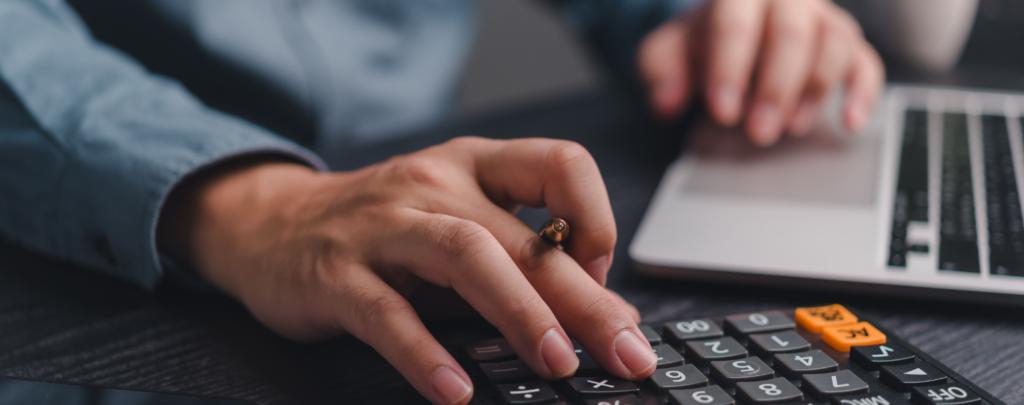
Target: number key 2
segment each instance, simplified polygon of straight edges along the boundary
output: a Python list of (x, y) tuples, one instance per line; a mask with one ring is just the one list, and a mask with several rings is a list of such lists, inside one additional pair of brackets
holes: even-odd
[(720, 386), (711, 386), (701, 388), (682, 390), (674, 390), (670, 391), (670, 403), (676, 405), (735, 405), (736, 403)]

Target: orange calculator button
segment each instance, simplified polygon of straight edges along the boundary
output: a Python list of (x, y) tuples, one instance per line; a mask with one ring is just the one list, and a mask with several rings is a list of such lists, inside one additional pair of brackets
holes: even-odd
[(844, 352), (850, 351), (851, 346), (861, 346), (883, 344), (887, 341), (886, 336), (870, 324), (866, 322), (860, 322), (855, 324), (838, 326), (825, 327), (822, 332), (822, 340), (830, 346), (839, 351)]
[(837, 304), (827, 306), (804, 308), (797, 308), (795, 315), (796, 321), (805, 329), (813, 333), (821, 333), (824, 327), (837, 326), (852, 324), (857, 322), (857, 317), (842, 306)]

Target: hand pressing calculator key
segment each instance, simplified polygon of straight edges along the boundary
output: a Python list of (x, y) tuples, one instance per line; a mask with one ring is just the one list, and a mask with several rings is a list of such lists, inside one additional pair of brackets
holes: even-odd
[[(463, 365), (476, 381), (476, 394), (471, 404), (644, 405), (752, 405), (770, 404), (791, 405), (995, 405), (1003, 403), (900, 338), (872, 323), (865, 321), (843, 306), (836, 304), (826, 306), (677, 320), (656, 325), (644, 324), (640, 328), (660, 358), (656, 372), (644, 381), (627, 381), (607, 374), (592, 364), (577, 371), (576, 375), (560, 381), (543, 381), (511, 352), (510, 346), (500, 338), (467, 344), (456, 350)], [(582, 360), (590, 357), (578, 345), (575, 350)]]

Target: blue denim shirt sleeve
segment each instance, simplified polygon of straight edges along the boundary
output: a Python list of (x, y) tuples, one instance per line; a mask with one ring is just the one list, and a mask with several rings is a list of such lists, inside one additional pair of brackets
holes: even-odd
[(556, 10), (573, 30), (590, 44), (596, 55), (618, 80), (633, 83), (636, 79), (636, 54), (639, 44), (648, 33), (671, 18), (689, 12), (708, 0), (547, 0)]
[(92, 39), (72, 9), (59, 0), (0, 0), (0, 145), (0, 233), (5, 238), (54, 258), (93, 268), (151, 289), (163, 273), (155, 243), (155, 229), (162, 203), (174, 186), (186, 176), (216, 162), (242, 155), (262, 153), (278, 154), (321, 169), (326, 167), (313, 153), (251, 124), (207, 108), (175, 82), (151, 74), (128, 57)]

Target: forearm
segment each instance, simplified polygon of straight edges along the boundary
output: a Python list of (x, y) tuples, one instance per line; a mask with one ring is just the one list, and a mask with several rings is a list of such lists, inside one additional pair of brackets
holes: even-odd
[(127, 57), (90, 39), (69, 8), (58, 2), (13, 1), (0, 2), (0, 75), (7, 86), (0, 97), (0, 155), (0, 191), (4, 204), (0, 204), (0, 235), (50, 256), (133, 281), (148, 288), (156, 284), (162, 272), (155, 241), (157, 219), (168, 194), (184, 177), (224, 161), (246, 155), (272, 155), (322, 167), (315, 155), (254, 126), (206, 108), (174, 82), (151, 75)]

